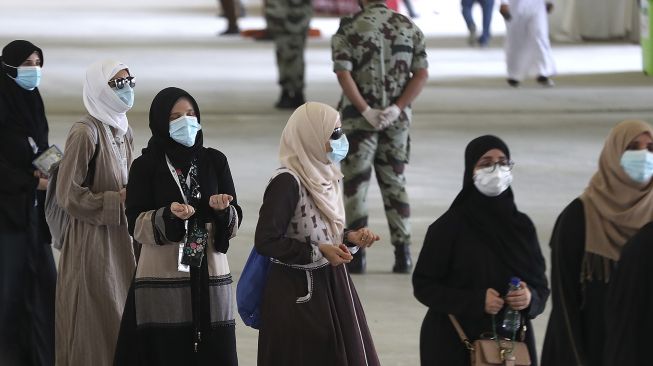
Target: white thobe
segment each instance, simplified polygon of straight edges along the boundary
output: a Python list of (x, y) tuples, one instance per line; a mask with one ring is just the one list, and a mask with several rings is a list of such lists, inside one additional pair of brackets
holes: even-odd
[(545, 0), (502, 0), (502, 4), (508, 4), (511, 15), (511, 20), (506, 22), (507, 32), (505, 46), (508, 78), (520, 81), (529, 76), (544, 76), (549, 77), (555, 74), (555, 65), (552, 55), (548, 32), (548, 23)]

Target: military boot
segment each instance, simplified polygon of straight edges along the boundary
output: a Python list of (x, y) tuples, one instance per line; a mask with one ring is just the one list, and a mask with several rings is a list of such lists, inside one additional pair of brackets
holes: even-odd
[(410, 273), (413, 265), (410, 253), (410, 247), (407, 245), (396, 245), (394, 250), (395, 258), (395, 263), (393, 267), (393, 273)]
[(363, 274), (366, 269), (366, 264), (365, 249), (361, 247), (353, 256), (352, 262), (346, 264), (349, 273), (359, 274)]
[(304, 104), (305, 102), (303, 92), (290, 92), (282, 89), (281, 95), (279, 100), (276, 104), (275, 107), (279, 109), (295, 109)]

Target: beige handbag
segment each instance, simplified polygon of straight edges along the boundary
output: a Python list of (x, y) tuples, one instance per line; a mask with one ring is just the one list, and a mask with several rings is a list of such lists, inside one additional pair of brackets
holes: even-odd
[(531, 361), (528, 349), (525, 343), (507, 339), (498, 339), (495, 329), (493, 339), (481, 339), (470, 342), (454, 315), (448, 314), (449, 318), (464, 345), (470, 352), (471, 366), (489, 366), (493, 365), (516, 366), (527, 366), (531, 365)]

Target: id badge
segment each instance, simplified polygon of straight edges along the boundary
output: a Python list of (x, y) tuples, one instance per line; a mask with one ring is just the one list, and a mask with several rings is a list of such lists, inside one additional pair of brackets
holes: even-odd
[(178, 271), (181, 272), (189, 273), (190, 269), (189, 265), (185, 264), (182, 263), (183, 252), (185, 243), (181, 243), (180, 245), (179, 243), (178, 260)]

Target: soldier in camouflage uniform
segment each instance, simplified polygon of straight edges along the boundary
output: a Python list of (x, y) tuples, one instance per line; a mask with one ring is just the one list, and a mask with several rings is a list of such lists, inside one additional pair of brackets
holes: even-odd
[(280, 98), (276, 105), (277, 108), (286, 109), (295, 109), (304, 103), (304, 72), (305, 68), (304, 57), (304, 52), (309, 25), (312, 15), (312, 7), (311, 0), (267, 0), (265, 6), (265, 15), (268, 32), (274, 40), (275, 44), (277, 66), (279, 75), (279, 83), (282, 89)]
[[(368, 220), (366, 198), (373, 167), (381, 191), (391, 236), (391, 241), (395, 249), (395, 263), (392, 272), (409, 273), (412, 267), (409, 248), (411, 237), (409, 220), (410, 208), (405, 187), (406, 181), (404, 169), (409, 160), (409, 128), (412, 114), (410, 104), (421, 91), (428, 77), (424, 35), (410, 19), (387, 8), (384, 1), (362, 0), (363, 11), (342, 19), (338, 30), (332, 39), (332, 54), (334, 69), (343, 90), (343, 95), (339, 104), (343, 127), (350, 143), (349, 153), (342, 163), (347, 227), (354, 229), (367, 226)], [(365, 269), (365, 253), (360, 249), (349, 266), (351, 272), (362, 273)]]

